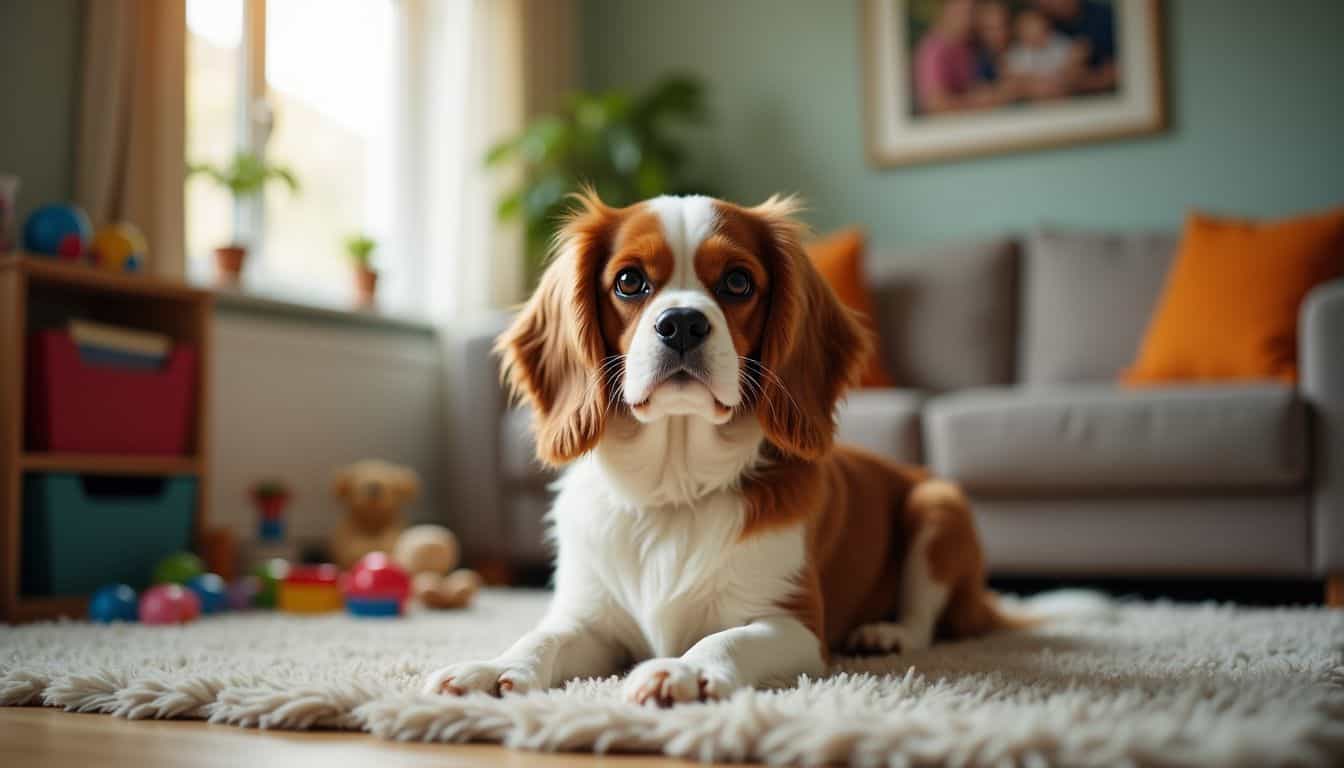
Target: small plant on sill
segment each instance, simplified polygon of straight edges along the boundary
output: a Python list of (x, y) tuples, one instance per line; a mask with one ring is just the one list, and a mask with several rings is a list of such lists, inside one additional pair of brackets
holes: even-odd
[(372, 259), (377, 247), (377, 241), (362, 232), (348, 237), (345, 242), (346, 253), (355, 269), (356, 287), (359, 304), (366, 307), (374, 304), (375, 299), (378, 274), (372, 265)]
[[(294, 172), (286, 166), (272, 163), (250, 151), (238, 151), (227, 164), (193, 163), (188, 166), (188, 177), (199, 175), (205, 176), (230, 193), (236, 204), (253, 198), (260, 194), (269, 182), (278, 182), (287, 187), (292, 194), (300, 193), (300, 184)], [(238, 283), (248, 250), (239, 233), (235, 232), (233, 243), (216, 248), (216, 260), (221, 280), (227, 284), (234, 285)]]

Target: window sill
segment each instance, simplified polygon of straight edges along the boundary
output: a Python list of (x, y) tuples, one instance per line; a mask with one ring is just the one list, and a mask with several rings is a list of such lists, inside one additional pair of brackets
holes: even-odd
[(363, 309), (331, 305), (327, 306), (237, 289), (215, 286), (203, 286), (213, 293), (217, 310), (224, 313), (241, 314), (258, 317), (303, 321), (326, 325), (361, 328), (391, 332), (433, 336), (438, 332), (427, 319), (389, 313), (376, 309)]

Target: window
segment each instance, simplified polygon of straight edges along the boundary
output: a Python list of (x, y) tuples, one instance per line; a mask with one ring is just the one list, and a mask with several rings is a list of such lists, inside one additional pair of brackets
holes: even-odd
[[(353, 283), (343, 247), (347, 236), (365, 232), (379, 241), (378, 260), (387, 276), (406, 278), (407, 270), (397, 268), (404, 255), (393, 237), (406, 186), (398, 177), (401, 100), (403, 7), (399, 0), (188, 0), (188, 84), (187, 149), (189, 162), (227, 163), (236, 151), (249, 151), (292, 170), (302, 185), (296, 195), (280, 184), (268, 185), (258, 200), (238, 204), (205, 177), (191, 177), (186, 186), (188, 260), (192, 276), (206, 281), (214, 277), (213, 249), (236, 238), (250, 248), (244, 283), (248, 289), (314, 303), (348, 305)], [(398, 285), (379, 286), (386, 306), (397, 303)]]

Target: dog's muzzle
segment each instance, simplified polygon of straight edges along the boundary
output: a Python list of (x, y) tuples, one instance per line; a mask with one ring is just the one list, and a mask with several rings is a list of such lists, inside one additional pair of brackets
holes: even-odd
[(655, 322), (654, 329), (660, 341), (670, 348), (684, 355), (701, 345), (711, 332), (711, 324), (705, 314), (699, 310), (685, 307), (674, 307), (663, 311)]

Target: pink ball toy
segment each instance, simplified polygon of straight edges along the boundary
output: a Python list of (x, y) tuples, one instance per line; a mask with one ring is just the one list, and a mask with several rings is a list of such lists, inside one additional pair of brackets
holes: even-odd
[(201, 607), (199, 599), (195, 593), (177, 584), (161, 584), (151, 588), (144, 593), (139, 604), (139, 613), (141, 622), (150, 625), (182, 624), (192, 621), (200, 615)]

